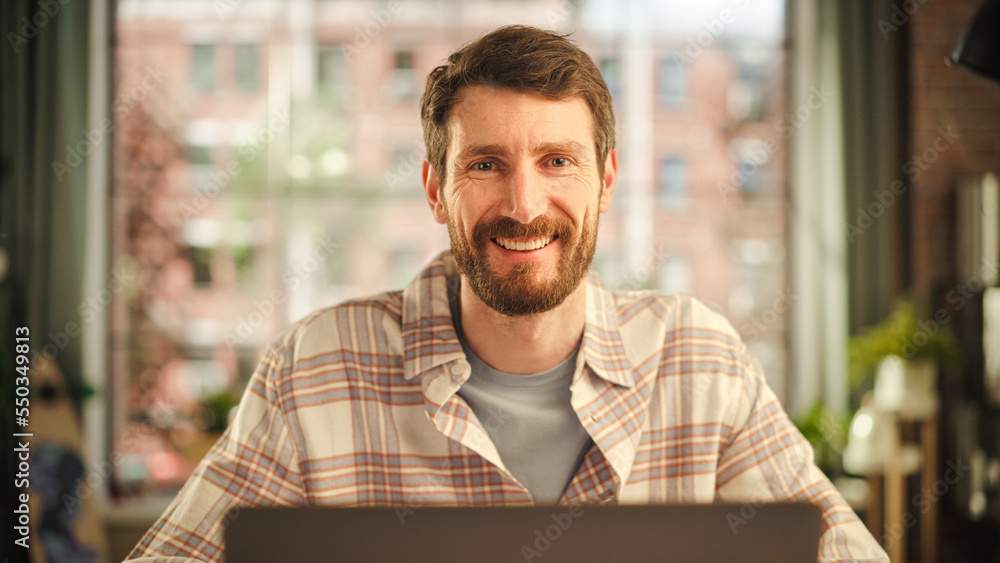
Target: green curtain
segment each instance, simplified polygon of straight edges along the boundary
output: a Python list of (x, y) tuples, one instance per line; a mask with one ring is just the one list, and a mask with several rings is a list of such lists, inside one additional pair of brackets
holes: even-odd
[[(74, 390), (81, 388), (81, 338), (64, 335), (68, 323), (79, 322), (77, 310), (82, 300), (83, 259), (87, 188), (87, 156), (67, 162), (67, 146), (105, 152), (106, 138), (93, 148), (87, 147), (89, 2), (58, 0), (4, 0), (0, 5), (3, 43), (0, 47), (0, 245), (9, 265), (0, 279), (0, 368), (2, 372), (2, 416), (3, 451), (10, 453), (14, 431), (14, 328), (28, 326), (33, 352), (52, 344), (57, 362)], [(4, 526), (2, 555), (11, 562), (27, 560), (27, 551), (14, 547), (12, 526)], [(13, 479), (4, 479), (4, 507), (16, 507)], [(11, 476), (16, 473), (13, 454), (0, 456), (0, 474)], [(64, 170), (53, 163), (66, 164)]]
[(903, 173), (909, 134), (909, 25), (890, 25), (898, 21), (892, 11), (893, 3), (858, 0), (843, 0), (837, 4), (839, 10), (840, 48), (844, 89), (844, 131), (846, 194), (848, 253), (850, 330), (855, 334), (862, 327), (878, 323), (890, 313), (893, 299), (900, 297), (913, 282), (909, 267), (910, 217), (909, 178)]
[[(818, 400), (837, 413), (848, 407), (846, 338), (863, 326), (874, 324), (888, 314), (892, 301), (911, 283), (908, 267), (908, 196), (895, 196), (889, 205), (877, 200), (900, 179), (908, 132), (907, 33), (905, 26), (890, 31), (876, 24), (892, 20), (891, 4), (861, 0), (790, 0), (786, 3), (790, 45), (788, 111), (803, 119), (789, 142), (791, 216), (790, 220), (791, 286), (800, 300), (791, 313), (790, 412), (803, 413)], [(867, 210), (875, 202), (875, 219), (857, 210)]]

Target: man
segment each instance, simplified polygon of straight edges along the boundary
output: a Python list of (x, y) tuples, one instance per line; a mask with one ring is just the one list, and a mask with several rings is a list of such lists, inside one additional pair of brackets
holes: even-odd
[(272, 344), (251, 381), (233, 423), (132, 555), (219, 559), (225, 512), (233, 506), (272, 504), (395, 505), (402, 519), (417, 506), (558, 503), (760, 502), (766, 500), (807, 500), (821, 507), (824, 524), (821, 551), (823, 561), (887, 560), (881, 549), (812, 460), (811, 449), (786, 416), (739, 337), (724, 319), (693, 299), (645, 292), (613, 295), (588, 270), (594, 251), (599, 214), (608, 210), (615, 189), (617, 166), (611, 97), (593, 61), (564, 37), (529, 27), (513, 26), (496, 30), (459, 51), (429, 76), (421, 110), (428, 155), (423, 171), (424, 189), (434, 217), (448, 228), (452, 249), (432, 261), (407, 288), (318, 311), (290, 328)]

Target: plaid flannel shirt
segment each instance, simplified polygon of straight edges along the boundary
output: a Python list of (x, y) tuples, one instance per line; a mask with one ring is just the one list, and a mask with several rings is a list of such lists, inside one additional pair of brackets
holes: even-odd
[[(459, 275), (449, 252), (434, 259), (406, 288), (320, 310), (290, 327), (272, 343), (251, 379), (231, 426), (203, 459), (178, 495), (133, 551), (129, 558), (220, 560), (227, 510), (237, 506), (284, 505), (396, 506), (399, 511), (434, 505), (532, 505), (529, 492), (509, 473), (489, 437), (482, 422), (456, 393), (471, 372), (452, 324), (445, 276)], [(592, 273), (586, 281), (587, 313), (571, 391), (573, 407), (594, 443), (559, 503), (754, 503), (773, 500), (806, 500), (822, 509), (821, 561), (888, 561), (887, 557), (838, 492), (814, 464), (812, 449), (792, 424), (739, 337), (724, 318), (692, 298), (641, 291), (613, 294)]]

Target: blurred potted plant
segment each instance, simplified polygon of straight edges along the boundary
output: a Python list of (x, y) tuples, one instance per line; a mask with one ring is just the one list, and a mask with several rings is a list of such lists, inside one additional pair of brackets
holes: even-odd
[(202, 418), (204, 427), (207, 432), (217, 437), (223, 433), (228, 426), (231, 411), (238, 405), (240, 397), (233, 389), (226, 389), (204, 398), (201, 402), (202, 410)]
[(849, 381), (854, 399), (851, 411), (842, 415), (831, 412), (821, 401), (814, 404), (806, 414), (794, 421), (799, 430), (814, 448), (816, 464), (831, 478), (840, 466), (840, 459), (844, 454), (852, 418), (862, 402), (861, 397), (874, 386), (873, 404), (868, 406), (876, 412), (897, 413), (905, 417), (916, 418), (935, 412), (937, 405), (936, 377), (939, 367), (955, 368), (959, 361), (959, 347), (951, 330), (934, 320), (922, 321), (917, 318), (912, 303), (903, 300), (884, 321), (874, 326), (868, 327), (849, 339)]
[(809, 442), (813, 449), (815, 463), (830, 479), (834, 479), (840, 466), (840, 459), (846, 444), (847, 428), (850, 421), (850, 413), (844, 414), (833, 413), (822, 401), (817, 401), (804, 416), (797, 418), (793, 421), (805, 439)]
[(870, 387), (868, 383), (874, 376), (875, 404), (882, 410), (899, 412), (915, 417), (926, 415), (937, 409), (937, 372), (939, 368), (955, 368), (959, 362), (959, 348), (954, 335), (949, 328), (933, 319), (925, 321), (917, 319), (912, 303), (905, 301), (899, 303), (890, 316), (877, 325), (863, 329), (859, 335), (849, 338), (849, 357), (850, 382), (856, 396)]
[(220, 437), (228, 426), (231, 414), (239, 402), (240, 394), (235, 389), (226, 389), (201, 399), (200, 408), (195, 415), (193, 422), (197, 429), (192, 431), (192, 435), (180, 448), (184, 457), (193, 463), (197, 463), (208, 451)]

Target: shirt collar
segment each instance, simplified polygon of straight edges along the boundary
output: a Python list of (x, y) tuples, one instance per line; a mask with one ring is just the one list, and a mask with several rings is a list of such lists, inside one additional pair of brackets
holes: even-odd
[(404, 288), (402, 298), (402, 323), (401, 330), (405, 379), (409, 380), (440, 365), (459, 359), (465, 358), (451, 318), (449, 299), (457, 299), (459, 295), (449, 295), (446, 278), (459, 273), (450, 251), (445, 251), (430, 261), (424, 269)]
[[(449, 299), (457, 299), (459, 295), (450, 295), (446, 277), (460, 274), (450, 251), (445, 251), (433, 259), (402, 292), (402, 338), (404, 359), (404, 377), (408, 380), (444, 364), (465, 358), (451, 318)], [(579, 356), (597, 376), (609, 382), (628, 388), (635, 386), (639, 376), (628, 359), (619, 329), (618, 318), (613, 295), (594, 272), (590, 272), (586, 279), (586, 319)]]

